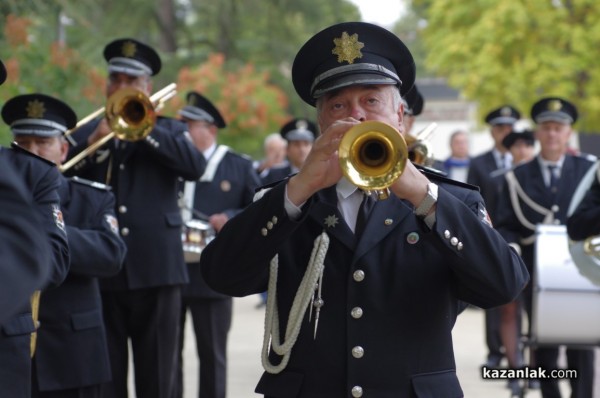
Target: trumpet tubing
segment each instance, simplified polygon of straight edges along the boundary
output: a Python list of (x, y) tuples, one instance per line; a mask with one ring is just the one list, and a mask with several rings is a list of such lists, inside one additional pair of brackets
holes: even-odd
[(408, 156), (406, 142), (399, 131), (386, 123), (375, 121), (367, 121), (352, 127), (343, 137), (338, 150), (338, 156), (342, 172), (348, 180), (358, 187), (366, 191), (375, 191), (382, 200), (387, 197), (389, 186), (398, 179), (404, 170)]

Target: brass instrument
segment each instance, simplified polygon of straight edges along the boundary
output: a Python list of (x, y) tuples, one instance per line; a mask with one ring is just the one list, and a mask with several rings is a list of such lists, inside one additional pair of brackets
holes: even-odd
[(432, 166), (434, 159), (429, 144), (429, 140), (434, 131), (437, 127), (437, 123), (433, 122), (415, 135), (407, 135), (405, 138), (408, 148), (408, 158), (415, 164), (426, 166)]
[(346, 132), (340, 143), (338, 154), (341, 169), (346, 178), (356, 186), (368, 192), (375, 191), (380, 199), (386, 199), (389, 195), (389, 186), (400, 177), (404, 170), (408, 159), (408, 152), (407, 145), (401, 133), (393, 127), (385, 123), (377, 121), (367, 121), (356, 125)]
[(176, 94), (176, 84), (172, 83), (149, 97), (137, 89), (131, 88), (125, 88), (117, 91), (107, 99), (106, 107), (99, 109), (77, 123), (76, 127), (66, 132), (65, 137), (69, 136), (81, 126), (104, 112), (106, 118), (111, 129), (111, 132), (89, 146), (59, 167), (60, 172), (64, 172), (94, 152), (115, 137), (121, 140), (134, 142), (145, 138), (152, 130), (156, 121), (156, 112), (165, 102)]

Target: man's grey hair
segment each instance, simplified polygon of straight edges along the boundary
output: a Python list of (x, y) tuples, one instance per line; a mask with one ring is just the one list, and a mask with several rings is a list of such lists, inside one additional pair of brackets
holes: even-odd
[(287, 146), (287, 142), (279, 133), (275, 132), (270, 134), (265, 137), (263, 147), (265, 148), (272, 142), (281, 142), (286, 146)]

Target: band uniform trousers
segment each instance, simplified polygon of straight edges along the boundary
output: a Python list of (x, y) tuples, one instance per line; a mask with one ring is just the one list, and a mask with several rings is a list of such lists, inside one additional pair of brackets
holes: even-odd
[[(481, 195), (485, 200), (488, 212), (493, 223), (495, 219), (495, 213), (497, 193), (497, 181), (490, 176), (494, 171), (498, 170), (498, 165), (492, 151), (488, 151), (471, 159), (467, 179), (467, 183), (481, 187), (480, 188)], [(485, 310), (485, 339), (488, 350), (487, 365), (497, 366), (504, 355), (502, 351), (503, 347), (500, 335), (501, 316), (500, 307)]]

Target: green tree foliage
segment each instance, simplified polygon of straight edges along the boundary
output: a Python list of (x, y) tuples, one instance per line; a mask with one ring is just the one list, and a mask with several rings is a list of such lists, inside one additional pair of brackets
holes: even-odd
[[(333, 23), (361, 19), (358, 9), (347, 0), (127, 0), (7, 0), (0, 3), (0, 25), (4, 28), (0, 40), (0, 59), (8, 63), (10, 78), (0, 89), (0, 104), (13, 95), (35, 91), (40, 91), (59, 97), (71, 105), (81, 117), (104, 103), (104, 76), (106, 71), (101, 49), (110, 41), (119, 37), (133, 37), (159, 48), (164, 67), (155, 80), (155, 87), (159, 88), (173, 81), (180, 81), (183, 71), (213, 65), (215, 75), (223, 74), (223, 78), (209, 81), (216, 87), (205, 86), (207, 95), (214, 92), (223, 109), (236, 109), (236, 114), (231, 116), (228, 132), (240, 145), (229, 143), (239, 151), (255, 152), (256, 142), (262, 142), (262, 137), (277, 129), (276, 124), (292, 116), (314, 116), (314, 109), (303, 104), (294, 91), (290, 74), (293, 58), (301, 45), (314, 33)], [(244, 75), (243, 82), (255, 80), (266, 89), (244, 94), (262, 96), (257, 102), (266, 106), (265, 114), (269, 121), (261, 125), (266, 129), (257, 137), (256, 126), (244, 130), (243, 123), (236, 124), (232, 119), (251, 120), (236, 103), (237, 98), (230, 98), (231, 104), (218, 95), (228, 88), (226, 76), (243, 71), (253, 76)], [(210, 60), (216, 54), (223, 54), (224, 63), (216, 67)], [(21, 24), (19, 31), (8, 27), (9, 15)], [(6, 126), (0, 128), (0, 143), (8, 142)], [(180, 82), (178, 89), (182, 94), (191, 89)], [(8, 45), (18, 34), (21, 40), (16, 45)], [(255, 112), (256, 108), (249, 106), (247, 112)], [(164, 112), (175, 110), (168, 106)]]
[(427, 65), (439, 75), (448, 77), (450, 84), (459, 89), (467, 98), (478, 101), (482, 113), (502, 103), (513, 103), (527, 114), (532, 104), (542, 96), (557, 95), (575, 102), (581, 114), (578, 129), (596, 129), (600, 122), (600, 70), (597, 66), (596, 55), (600, 40), (600, 3), (593, 0), (507, 0), (503, 1), (487, 0), (470, 1), (450, 0), (414, 0), (417, 6), (426, 7), (427, 27), (424, 32)]

